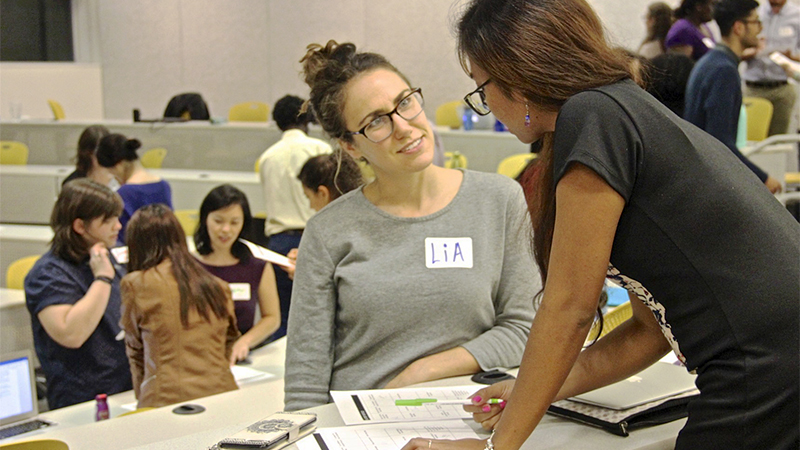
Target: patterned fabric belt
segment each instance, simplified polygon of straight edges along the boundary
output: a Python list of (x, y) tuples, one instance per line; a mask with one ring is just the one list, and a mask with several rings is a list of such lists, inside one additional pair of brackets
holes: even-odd
[(751, 87), (768, 88), (774, 88), (788, 84), (786, 80), (782, 81), (745, 81), (746, 85)]

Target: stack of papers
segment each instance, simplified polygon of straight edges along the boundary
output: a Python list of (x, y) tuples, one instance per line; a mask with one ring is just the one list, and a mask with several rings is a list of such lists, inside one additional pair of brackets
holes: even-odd
[(473, 385), (459, 387), (421, 388), (351, 391), (332, 391), (331, 395), (347, 427), (321, 429), (295, 444), (301, 450), (399, 450), (411, 439), (417, 437), (429, 439), (455, 439), (480, 438), (464, 420), (473, 417), (459, 404), (425, 403), (418, 406), (397, 406), (396, 400), (435, 399), (439, 401), (468, 399), (479, 387)]

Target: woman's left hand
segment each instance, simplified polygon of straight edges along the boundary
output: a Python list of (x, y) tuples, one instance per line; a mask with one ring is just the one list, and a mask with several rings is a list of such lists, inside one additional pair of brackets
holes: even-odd
[(249, 344), (245, 340), (240, 338), (234, 344), (232, 348), (230, 359), (230, 364), (235, 365), (239, 361), (244, 360), (249, 354)]
[(401, 450), (425, 450), (429, 449), (436, 450), (484, 450), (486, 442), (485, 440), (469, 439), (464, 439), (455, 441), (449, 440), (430, 439), (420, 438), (414, 438), (405, 445)]

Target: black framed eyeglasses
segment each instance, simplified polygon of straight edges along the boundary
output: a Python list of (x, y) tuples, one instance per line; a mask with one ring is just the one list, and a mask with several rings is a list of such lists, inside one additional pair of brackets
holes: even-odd
[(362, 135), (371, 142), (378, 143), (390, 137), (394, 130), (394, 122), (391, 116), (395, 114), (407, 121), (414, 119), (423, 111), (424, 101), (420, 88), (413, 88), (411, 92), (401, 99), (392, 111), (377, 116), (358, 131), (354, 132), (348, 132), (347, 135)]
[(464, 100), (470, 108), (478, 114), (482, 116), (489, 114), (492, 111), (486, 103), (486, 99), (484, 89), (485, 86), (492, 81), (490, 77), (473, 91), (467, 94), (464, 98)]

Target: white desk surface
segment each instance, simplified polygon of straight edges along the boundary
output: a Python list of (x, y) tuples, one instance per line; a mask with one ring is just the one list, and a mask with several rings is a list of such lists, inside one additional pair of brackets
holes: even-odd
[(24, 290), (18, 289), (11, 289), (3, 287), (4, 288), (0, 288), (0, 309), (4, 309), (17, 307), (21, 305), (25, 306), (25, 295)]
[[(175, 405), (100, 422), (92, 422), (94, 415), (94, 401), (42, 414), (42, 416), (59, 422), (58, 426), (25, 435), (25, 438), (51, 438), (66, 441), (72, 450), (92, 449), (101, 450), (143, 449), (158, 450), (205, 449), (251, 424), (283, 408), (283, 361), (285, 353), (285, 338), (255, 352), (252, 367), (276, 374), (279, 378), (245, 386), (238, 390), (189, 402), (204, 406), (206, 411), (197, 415), (181, 416), (171, 412)], [(528, 449), (584, 449), (588, 450), (673, 449), (676, 437), (685, 420), (635, 431), (627, 438), (619, 437), (601, 430), (552, 416), (546, 416), (523, 448)], [(318, 428), (344, 425), (334, 404), (309, 409), (319, 415)], [(121, 411), (118, 405), (132, 401), (132, 392), (110, 396), (109, 401), (113, 418)], [(425, 386), (438, 386), (471, 384), (468, 376), (421, 384)], [(475, 422), (466, 421), (480, 434), (486, 435)]]
[(273, 378), (247, 383), (237, 390), (187, 402), (204, 406), (206, 410), (198, 415), (179, 415), (171, 412), (177, 405), (167, 406), (122, 417), (116, 417), (127, 411), (121, 406), (135, 402), (133, 390), (109, 396), (108, 400), (111, 419), (95, 423), (95, 402), (91, 401), (40, 414), (41, 418), (54, 421), (57, 425), (9, 439), (0, 441), (2, 443), (32, 439), (58, 439), (68, 443), (71, 450), (105, 450), (126, 449), (138, 447), (147, 448), (157, 443), (172, 440), (192, 440), (191, 436), (216, 430), (223, 438), (272, 413), (283, 409), (283, 399), (285, 348), (285, 337), (256, 350), (251, 353), (252, 365), (247, 366), (275, 375)]

